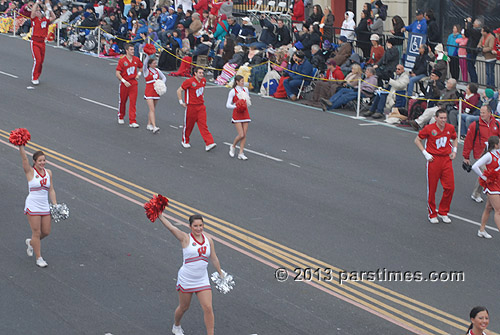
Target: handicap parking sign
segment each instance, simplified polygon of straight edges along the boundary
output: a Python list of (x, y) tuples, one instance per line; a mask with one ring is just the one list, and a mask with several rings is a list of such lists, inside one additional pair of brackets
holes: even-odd
[(420, 45), (424, 44), (426, 40), (426, 35), (420, 34), (416, 34), (410, 33), (409, 35), (406, 55), (404, 65), (407, 70), (411, 70), (413, 68), (415, 60), (419, 53), (419, 49)]

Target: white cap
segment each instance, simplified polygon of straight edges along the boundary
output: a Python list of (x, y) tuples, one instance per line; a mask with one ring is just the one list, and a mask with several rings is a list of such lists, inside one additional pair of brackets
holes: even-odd
[(244, 17), (243, 16), (242, 21), (246, 21), (250, 22), (250, 18), (248, 17)]
[(379, 35), (375, 34), (372, 34), (370, 38), (371, 41), (379, 41), (380, 39)]

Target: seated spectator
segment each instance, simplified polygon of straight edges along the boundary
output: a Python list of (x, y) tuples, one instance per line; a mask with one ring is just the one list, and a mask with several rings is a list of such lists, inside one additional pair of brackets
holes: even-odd
[(303, 38), (301, 41), (303, 47), (302, 51), (305, 53), (306, 57), (311, 57), (311, 47), (316, 44), (319, 46), (321, 43), (321, 35), (319, 31), (319, 27), (318, 24), (314, 24), (310, 26), (309, 25), (309, 30), (307, 34), (303, 36)]
[[(287, 63), (288, 58), (287, 51), (286, 47), (282, 46), (273, 55), (271, 51), (267, 51), (270, 53), (269, 57), (271, 61), (276, 64), (271, 64), (271, 71), (267, 72), (263, 79), (259, 94), (263, 96), (267, 95), (268, 91), (267, 86), (269, 83), (269, 95), (273, 96), (279, 84), (281, 77), (282, 72), (287, 68), (288, 62)], [(285, 95), (286, 97), (286, 90)]]
[(313, 67), (313, 68), (317, 69), (322, 73), (325, 71), (326, 67), (325, 60), (323, 57), (322, 53), (320, 51), (319, 53), (320, 49), (319, 45), (315, 44), (311, 46), (311, 59), (310, 61)]
[[(446, 100), (444, 101), (437, 102), (436, 106), (432, 107), (426, 108), (422, 115), (417, 118), (417, 119), (409, 121), (409, 123), (414, 129), (418, 131), (426, 125), (430, 120), (431, 122), (434, 120), (433, 116), (435, 115), (436, 111), (440, 109), (445, 111), (448, 113), (456, 106), (457, 102), (455, 101), (445, 101), (448, 100), (454, 100), (458, 99), (458, 93), (456, 87), (457, 83), (455, 79), (449, 78), (446, 84), (446, 89), (442, 91), (442, 93), (440, 96), (440, 100)], [(433, 76), (437, 75), (436, 70), (433, 71)]]
[(227, 20), (226, 14), (222, 14), (219, 19), (217, 23), (216, 29), (213, 36), (216, 39), (221, 41), (225, 39), (225, 38), (228, 33), (228, 28), (229, 24)]
[(448, 57), (444, 52), (443, 46), (440, 42), (435, 48), (435, 62), (433, 65), (433, 69), (439, 71), (441, 74), (440, 80), (445, 81), (447, 77), (448, 69), (448, 62), (449, 58)]
[(228, 24), (229, 24), (228, 31), (229, 34), (236, 38), (239, 34), (241, 29), (241, 26), (238, 24), (233, 16), (231, 16), (227, 18)]
[(271, 46), (275, 44), (276, 42), (276, 36), (274, 32), (274, 25), (266, 18), (264, 14), (263, 13), (260, 18), (259, 22), (262, 29), (261, 34), (258, 40), (259, 41), (262, 48), (266, 48), (271, 45)]
[(341, 67), (341, 71), (344, 73), (349, 73), (351, 72), (354, 65), (360, 65), (361, 63), (361, 57), (357, 53), (353, 53), (349, 58)]
[(192, 20), (190, 24), (187, 29), (187, 37), (189, 40), (191, 45), (195, 46), (196, 44), (196, 39), (201, 33), (202, 27), (202, 23), (200, 19), (200, 15), (198, 13), (194, 13), (192, 16)]
[(404, 95), (409, 82), (409, 76), (402, 64), (398, 64), (395, 71), (394, 78), (389, 80), (390, 90), (389, 92), (385, 90), (377, 90), (377, 93), (370, 109), (368, 112), (363, 113), (363, 116), (368, 117), (370, 116), (375, 119), (379, 119), (384, 117), (384, 110), (386, 107), (389, 111), (393, 107), (405, 107), (406, 103), (406, 99), (400, 95)]
[[(354, 13), (350, 11), (347, 11), (344, 16), (345, 18), (342, 24), (342, 28), (340, 34), (341, 38), (343, 35), (349, 43), (355, 40), (355, 31), (356, 24), (354, 20)], [(338, 61), (337, 64), (339, 64)]]
[(419, 53), (415, 60), (414, 66), (410, 73), (410, 80), (407, 91), (407, 96), (412, 96), (415, 83), (419, 82), (422, 79), (428, 75), (428, 71), (430, 59), (428, 53), (428, 49), (430, 52), (430, 48), (423, 44), (419, 48)]
[(313, 92), (313, 96), (311, 100), (310, 100), (312, 105), (319, 107), (321, 106), (320, 99), (323, 98), (327, 99), (336, 93), (337, 88), (343, 86), (344, 75), (339, 66), (335, 62), (332, 57), (326, 62), (327, 68), (325, 75), (321, 74), (320, 78), (325, 80), (320, 80), (316, 82)]
[(277, 41), (273, 47), (278, 48), (284, 45), (287, 45), (291, 43), (291, 35), (290, 31), (283, 21), (283, 19), (277, 19), (275, 22), (274, 20), (270, 21), (274, 24), (276, 22), (275, 30), (276, 38)]
[(351, 43), (348, 42), (346, 37), (342, 35), (339, 39), (339, 41), (340, 45), (336, 52), (333, 54), (333, 58), (338, 66), (342, 66), (352, 54), (352, 47)]
[[(462, 105), (461, 124), (461, 128), (459, 132), (460, 137), (465, 137), (465, 134), (471, 123), (479, 119), (479, 108), (482, 104), (480, 96), (478, 93), (478, 89), (477, 85), (473, 83), (469, 83), (467, 87)], [(454, 125), (458, 133), (458, 116), (459, 112), (458, 109), (453, 109), (455, 110), (450, 111), (448, 119), (450, 124)]]
[(160, 22), (160, 27), (161, 29), (158, 35), (162, 43), (162, 44), (166, 44), (167, 42), (168, 35), (175, 29), (176, 25), (177, 15), (173, 6), (171, 6), (168, 10), (168, 14), (162, 15)]
[(370, 56), (367, 62), (365, 63), (368, 65), (374, 65), (378, 63), (383, 56), (385, 52), (383, 47), (379, 44), (380, 37), (376, 34), (372, 34), (370, 38), (372, 45), (370, 52)]
[(390, 79), (393, 75), (396, 69), (396, 67), (399, 62), (400, 57), (399, 52), (396, 48), (393, 48), (393, 42), (394, 42), (393, 38), (389, 38), (386, 43), (386, 50), (384, 54), (378, 63), (374, 67), (376, 71), (379, 82), (379, 86), (382, 86), (382, 81), (386, 81)]
[[(354, 88), (342, 88), (328, 100), (326, 99), (320, 99), (323, 111), (337, 109), (351, 101), (357, 98), (358, 94), (358, 90)], [(377, 82), (378, 80), (375, 71), (372, 67), (368, 67), (365, 72), (365, 80), (361, 84), (361, 98), (372, 97), (377, 87)]]
[(87, 8), (83, 15), (84, 19), (81, 24), (81, 26), (86, 28), (93, 27), (97, 27), (98, 25), (98, 21), (96, 16), (93, 10), (93, 8)]
[(204, 56), (208, 56), (212, 44), (208, 35), (204, 34), (201, 38), (201, 43), (197, 44), (192, 54), (192, 58), (195, 63), (197, 59), (197, 56), (203, 55)]
[(255, 41), (256, 33), (255, 34), (255, 29), (251, 23), (250, 18), (246, 17), (245, 16), (242, 20), (242, 26), (238, 37), (245, 43), (250, 43)]
[(223, 42), (222, 48), (217, 51), (215, 56), (212, 61), (213, 67), (217, 70), (214, 70), (214, 78), (216, 78), (220, 75), (221, 71), (226, 63), (233, 57), (234, 53), (234, 49), (235, 43), (234, 39), (228, 36), (224, 40), (224, 44)]
[(236, 64), (236, 68), (240, 67), (241, 66), (246, 62), (247, 58), (244, 51), (242, 46), (238, 45), (237, 44), (234, 48), (234, 52), (233, 57), (227, 62), (230, 64)]
[(289, 72), (289, 79), (285, 80), (283, 84), (287, 94), (288, 98), (293, 101), (297, 100), (297, 96), (300, 85), (301, 86), (303, 79), (307, 84), (312, 79), (309, 77), (313, 75), (313, 68), (310, 62), (306, 58), (304, 53), (298, 50), (293, 57), (294, 64), (288, 68), (294, 72)]
[(485, 104), (489, 105), (492, 111), (495, 115), (500, 116), (500, 114), (495, 113), (498, 109), (497, 107), (498, 103), (498, 93), (495, 93), (492, 88), (487, 88), (484, 92), (481, 98), (483, 106)]

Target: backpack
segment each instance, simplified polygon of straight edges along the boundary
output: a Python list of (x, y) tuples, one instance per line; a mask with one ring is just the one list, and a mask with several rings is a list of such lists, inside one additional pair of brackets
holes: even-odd
[(409, 103), (408, 114), (408, 120), (414, 120), (421, 116), (427, 107), (427, 102), (423, 100), (410, 99)]

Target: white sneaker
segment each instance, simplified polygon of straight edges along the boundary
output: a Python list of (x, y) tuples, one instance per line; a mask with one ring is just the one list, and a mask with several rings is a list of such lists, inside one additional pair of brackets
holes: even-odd
[(158, 133), (160, 129), (159, 127), (154, 127), (152, 130), (154, 134)]
[(485, 231), (482, 231), (478, 230), (477, 236), (480, 237), (488, 239), (490, 239), (493, 237)]
[(207, 145), (205, 149), (206, 149), (207, 152), (214, 148), (216, 145), (215, 141), (214, 143)]
[(148, 130), (152, 131), (153, 130), (153, 126), (150, 124), (148, 124), (146, 128)]
[(476, 196), (473, 194), (472, 193), (471, 197), (475, 202), (480, 203), (484, 201), (482, 197), (480, 195)]
[(182, 141), (181, 140), (181, 145), (185, 148), (191, 148), (191, 145), (189, 143), (185, 143)]
[(31, 81), (33, 85), (38, 85), (39, 84), (39, 80), (33, 80)]
[(30, 257), (34, 256), (33, 255), (33, 248), (30, 243), (31, 241), (31, 239), (29, 238), (25, 240), (25, 241), (27, 248), (27, 255)]
[(438, 213), (438, 217), (444, 222), (442, 223), (450, 224), (452, 222), (450, 218), (446, 215), (439, 215)]
[(47, 264), (44, 259), (41, 257), (39, 257), (36, 261), (36, 265), (39, 267), (44, 268), (48, 266), (48, 262)]
[(139, 128), (139, 124), (135, 123), (132, 123), (128, 125), (130, 126), (128, 127), (133, 128)]
[(437, 217), (432, 217), (434, 218), (429, 218), (430, 223), (437, 224), (439, 223), (439, 221)]
[(248, 158), (243, 154), (245, 153), (241, 153), (240, 155), (239, 153), (237, 158), (240, 160), (248, 160)]
[(235, 155), (235, 147), (232, 145), (230, 145), (229, 155), (233, 158)]
[(118, 124), (124, 124), (124, 120), (122, 119), (118, 118)]
[(177, 335), (184, 335), (184, 333), (182, 327), (180, 325), (178, 326), (173, 325), (172, 330), (172, 334)]

